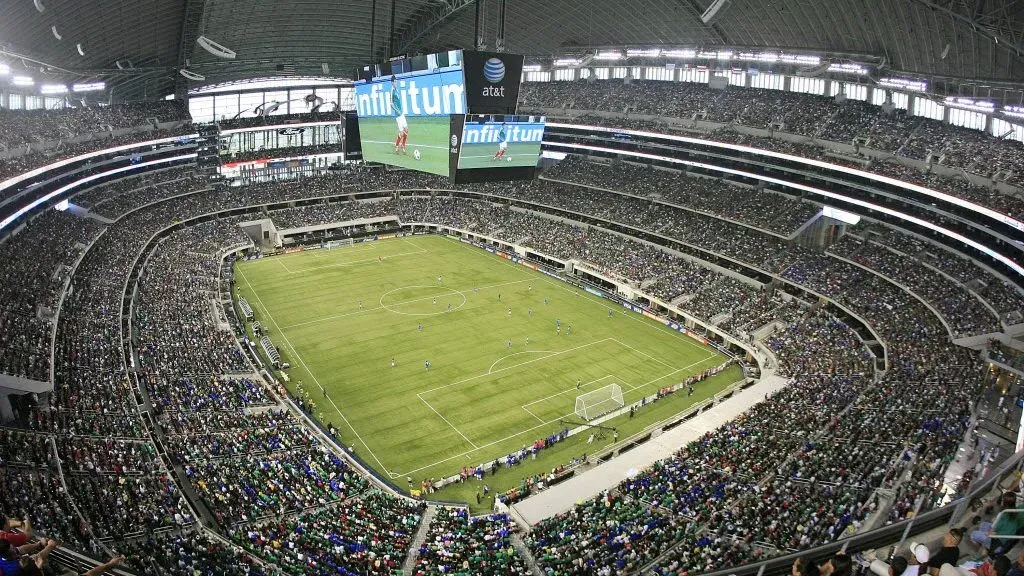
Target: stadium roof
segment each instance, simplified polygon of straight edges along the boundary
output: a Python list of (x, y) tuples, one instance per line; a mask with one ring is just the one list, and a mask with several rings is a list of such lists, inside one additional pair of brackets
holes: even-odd
[[(386, 57), (393, 3), (384, 0), (90, 0), (8, 0), (0, 4), (0, 43), (13, 66), (20, 66), (19, 54), (38, 74), (41, 62), (81, 77), (106, 77), (115, 87), (115, 93), (132, 98), (161, 97), (183, 83), (176, 70), (185, 66), (207, 78), (202, 84), (258, 76), (324, 74), (324, 63), (332, 76), (348, 75), (357, 65)], [(726, 0), (709, 25), (701, 17), (713, 0), (507, 0), (505, 38), (507, 51), (546, 57), (579, 46), (664, 44), (714, 46), (777, 47), (870, 55), (884, 61), (889, 69), (931, 77), (971, 78), (987, 82), (1024, 83), (1024, 0)], [(396, 53), (473, 46), (475, 14), (474, 0), (393, 0)], [(202, 34), (238, 54), (235, 60), (221, 60), (196, 45), (195, 39)], [(493, 48), (499, 0), (483, 0), (482, 23)], [(371, 9), (376, 3), (376, 23), (371, 27)]]

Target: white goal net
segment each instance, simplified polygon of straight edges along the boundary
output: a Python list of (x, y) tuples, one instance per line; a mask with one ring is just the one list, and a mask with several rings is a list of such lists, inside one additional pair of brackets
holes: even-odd
[(616, 384), (611, 384), (590, 392), (579, 395), (576, 399), (575, 412), (578, 417), (588, 421), (624, 406), (623, 396), (621, 387)]

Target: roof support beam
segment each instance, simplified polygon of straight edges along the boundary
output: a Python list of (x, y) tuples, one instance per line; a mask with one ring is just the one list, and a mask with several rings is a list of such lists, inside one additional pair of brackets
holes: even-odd
[[(186, 0), (181, 29), (178, 53), (178, 69), (186, 68), (193, 52), (201, 28), (207, 0)], [(176, 75), (175, 86), (175, 96), (183, 101), (187, 93), (187, 80), (179, 75)]]
[(399, 27), (395, 33), (395, 54), (405, 53), (432, 30), (446, 22), (457, 13), (465, 8), (474, 4), (474, 0), (439, 0), (425, 3), (411, 14)]
[(1013, 53), (1019, 58), (1024, 57), (1024, 27), (1019, 19), (1015, 18), (1014, 13), (1021, 13), (1021, 7), (1011, 8), (1016, 0), (992, 0), (987, 2), (983, 0), (910, 0), (931, 9), (944, 13), (957, 22), (969, 28), (975, 33), (986, 37)]

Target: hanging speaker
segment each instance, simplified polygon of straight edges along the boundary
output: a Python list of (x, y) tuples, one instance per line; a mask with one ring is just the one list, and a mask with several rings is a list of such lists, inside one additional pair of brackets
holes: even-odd
[(196, 41), (199, 46), (216, 57), (224, 59), (235, 59), (237, 53), (203, 36), (199, 36)]
[(42, 2), (41, 0), (33, 0), (34, 5), (37, 10), (39, 13), (43, 13), (45, 11), (45, 7)]
[(940, 59), (945, 60), (950, 50), (951, 44), (947, 43), (944, 48), (941, 54)]
[(76, 44), (76, 48), (80, 56), (85, 56), (85, 53), (81, 43), (77, 43), (79, 44)]
[(51, 27), (51, 31), (54, 37), (58, 40), (62, 40), (62, 36), (59, 33), (55, 25)]

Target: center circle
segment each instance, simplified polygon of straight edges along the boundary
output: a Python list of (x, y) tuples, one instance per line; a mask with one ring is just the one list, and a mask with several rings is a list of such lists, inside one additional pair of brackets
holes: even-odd
[[(461, 292), (451, 288), (435, 285), (414, 285), (396, 288), (385, 292), (380, 298), (380, 307), (392, 313), (411, 316), (426, 316), (442, 314), (459, 309), (467, 303), (466, 296)], [(451, 310), (446, 306), (452, 304)]]

